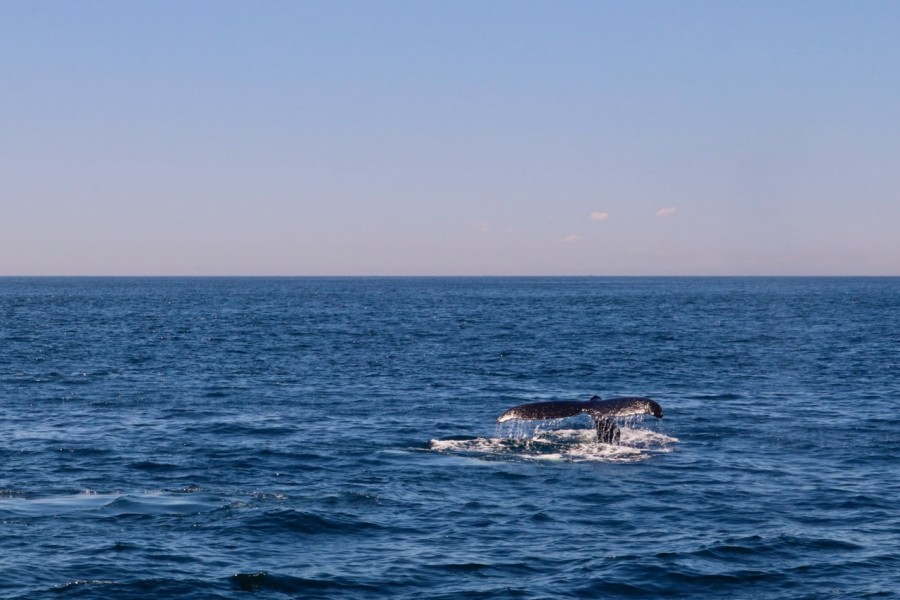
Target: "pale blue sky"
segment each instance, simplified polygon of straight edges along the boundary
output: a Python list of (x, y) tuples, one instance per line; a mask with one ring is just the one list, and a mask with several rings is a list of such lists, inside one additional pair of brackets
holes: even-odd
[(900, 274), (900, 2), (890, 1), (462, 1), (88, 1), (0, 0), (0, 274), (513, 275)]

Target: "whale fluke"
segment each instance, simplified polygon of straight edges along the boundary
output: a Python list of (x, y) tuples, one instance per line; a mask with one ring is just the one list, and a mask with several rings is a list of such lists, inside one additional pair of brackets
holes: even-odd
[(608, 443), (615, 443), (619, 440), (620, 434), (618, 427), (610, 420), (611, 418), (646, 414), (662, 419), (664, 410), (657, 402), (649, 398), (639, 397), (620, 397), (603, 400), (596, 395), (587, 401), (554, 401), (523, 404), (507, 410), (498, 417), (497, 422), (501, 423), (515, 419), (532, 420), (557, 419), (586, 414), (590, 415), (595, 423), (599, 440)]

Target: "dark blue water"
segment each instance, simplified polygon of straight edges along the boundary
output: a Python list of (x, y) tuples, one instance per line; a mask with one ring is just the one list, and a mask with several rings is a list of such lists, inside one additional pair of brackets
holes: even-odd
[[(900, 584), (900, 278), (269, 279), (6, 279), (0, 279), (0, 598), (182, 597), (435, 598), (892, 598)], [(576, 419), (512, 428), (497, 427), (494, 419), (513, 404), (552, 399), (586, 399), (591, 396), (646, 395), (662, 403), (667, 416), (627, 419), (620, 446), (597, 443), (587, 423)]]

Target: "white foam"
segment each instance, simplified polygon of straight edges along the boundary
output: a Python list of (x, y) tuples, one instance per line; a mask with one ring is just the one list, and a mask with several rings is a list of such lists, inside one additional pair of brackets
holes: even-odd
[(430, 447), (433, 451), (489, 460), (501, 459), (574, 462), (594, 461), (605, 462), (633, 462), (646, 459), (656, 454), (671, 451), (671, 446), (677, 439), (652, 430), (621, 427), (620, 443), (615, 445), (597, 442), (595, 430), (591, 429), (554, 429), (546, 430), (536, 427), (530, 437), (514, 436), (487, 438), (473, 438), (461, 440), (431, 440)]

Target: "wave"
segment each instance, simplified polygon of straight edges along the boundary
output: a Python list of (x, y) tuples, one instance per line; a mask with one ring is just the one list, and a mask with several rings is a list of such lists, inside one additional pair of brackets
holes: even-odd
[(207, 498), (191, 493), (171, 493), (159, 491), (137, 494), (99, 493), (85, 489), (81, 493), (38, 497), (32, 497), (26, 494), (0, 495), (0, 516), (5, 515), (24, 517), (55, 517), (68, 514), (92, 512), (95, 516), (104, 517), (182, 515), (193, 515), (212, 512), (223, 507), (223, 503), (217, 499)]
[[(48, 589), (54, 596), (70, 597), (117, 598), (139, 598), (156, 597), (161, 598), (202, 599), (229, 598), (233, 597), (227, 585), (218, 582), (198, 579), (154, 578), (142, 578), (129, 581), (120, 581), (101, 579), (92, 580), (86, 579), (74, 579)], [(34, 592), (27, 595), (33, 596)]]
[(366, 529), (382, 529), (380, 524), (359, 519), (353, 515), (345, 513), (333, 513), (326, 516), (310, 512), (288, 509), (267, 511), (249, 519), (242, 525), (246, 529), (256, 531), (270, 531), (274, 533), (282, 533), (286, 531), (307, 534), (354, 534)]
[(374, 592), (385, 591), (380, 587), (347, 580), (343, 578), (330, 579), (322, 578), (310, 578), (268, 573), (264, 571), (248, 573), (237, 573), (231, 577), (232, 585), (238, 590), (251, 592), (270, 591), (293, 594), (325, 593), (330, 591), (337, 592)]

